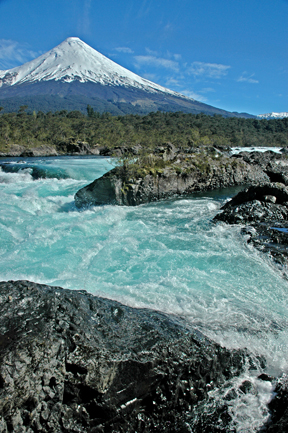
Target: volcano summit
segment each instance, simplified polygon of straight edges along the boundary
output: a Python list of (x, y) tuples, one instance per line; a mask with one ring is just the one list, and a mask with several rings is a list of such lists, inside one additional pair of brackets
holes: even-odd
[(137, 113), (142, 114), (157, 110), (166, 111), (180, 111), (193, 113), (218, 114), (225, 116), (235, 116), (248, 117), (249, 115), (228, 112), (202, 103), (156, 84), (137, 75), (112, 61), (76, 37), (70, 37), (56, 47), (37, 58), (25, 64), (6, 71), (0, 71), (0, 104), (8, 111), (16, 111), (20, 105), (28, 105), (30, 109), (49, 111), (64, 109), (85, 111), (88, 104), (95, 110), (101, 112), (105, 111), (115, 114)]

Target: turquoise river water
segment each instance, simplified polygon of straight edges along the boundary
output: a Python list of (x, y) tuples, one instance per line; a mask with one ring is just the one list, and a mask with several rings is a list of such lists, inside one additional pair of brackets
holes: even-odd
[[(85, 289), (94, 294), (114, 299), (135, 307), (147, 307), (180, 315), (187, 318), (196, 328), (215, 341), (229, 348), (247, 348), (254, 356), (263, 355), (266, 361), (265, 373), (278, 376), (288, 371), (288, 282), (268, 256), (264, 256), (248, 244), (240, 233), (241, 227), (210, 223), (222, 204), (236, 192), (231, 190), (200, 194), (185, 198), (142, 205), (137, 207), (97, 206), (77, 211), (73, 198), (76, 191), (112, 168), (113, 162), (108, 159), (99, 157), (61, 157), (55, 158), (14, 159), (5, 169), (0, 169), (0, 231), (1, 235), (0, 254), (0, 280), (24, 279), (71, 289)], [(233, 388), (235, 392), (235, 398), (229, 402), (229, 411), (232, 418), (231, 431), (255, 433), (268, 417), (267, 404), (273, 393), (272, 384), (256, 379), (262, 371), (260, 366), (255, 372), (247, 371), (228, 385), (225, 389), (213, 391), (216, 400)], [(239, 386), (244, 379), (249, 379), (253, 385), (252, 391), (246, 394), (240, 391)]]

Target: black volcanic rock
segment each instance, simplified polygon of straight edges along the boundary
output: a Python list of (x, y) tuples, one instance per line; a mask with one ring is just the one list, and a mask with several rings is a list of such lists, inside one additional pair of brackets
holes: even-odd
[(241, 152), (234, 156), (241, 159), (247, 163), (254, 166), (259, 168), (265, 172), (269, 177), (271, 182), (279, 182), (288, 185), (288, 158), (284, 151), (282, 154), (271, 151), (259, 152), (255, 151), (253, 152)]
[[(180, 318), (145, 309), (134, 309), (113, 301), (96, 297), (83, 291), (74, 291), (41, 285), (26, 281), (0, 282), (0, 432), (109, 432), (120, 433), (179, 432), (188, 433), (194, 405), (206, 399), (209, 390), (218, 387), (228, 379), (240, 373), (247, 355), (244, 351), (229, 351), (210, 341)], [(209, 432), (216, 431), (211, 422)], [(226, 422), (230, 419), (226, 412)]]
[(240, 224), (245, 226), (241, 231), (248, 236), (248, 242), (252, 242), (255, 247), (272, 255), (276, 262), (283, 264), (287, 264), (288, 254), (288, 187), (280, 183), (269, 183), (256, 186), (252, 186), (238, 193), (233, 199), (228, 202), (220, 209), (223, 211), (215, 216), (214, 221), (221, 221), (230, 224)]
[(163, 199), (191, 194), (196, 191), (203, 191), (232, 186), (252, 184), (268, 181), (268, 177), (261, 169), (234, 158), (221, 157), (218, 159), (207, 154), (201, 155), (178, 155), (175, 149), (169, 153), (162, 151), (162, 159), (169, 160), (169, 164), (162, 169), (155, 169), (147, 167), (141, 168), (132, 173), (128, 165), (126, 172), (122, 167), (117, 167), (95, 181), (79, 190), (75, 195), (75, 203), (78, 208), (89, 205), (102, 204), (113, 204), (133, 206)]
[(278, 379), (278, 382), (274, 390), (274, 397), (271, 401), (269, 405), (270, 415), (270, 419), (260, 432), (275, 433), (283, 433), (288, 431), (288, 383), (287, 376), (283, 375), (282, 377)]

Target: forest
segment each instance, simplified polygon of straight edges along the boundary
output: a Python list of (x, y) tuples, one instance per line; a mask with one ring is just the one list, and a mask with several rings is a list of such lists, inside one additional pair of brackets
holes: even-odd
[(87, 115), (77, 111), (70, 111), (64, 110), (46, 113), (33, 111), (30, 115), (27, 111), (28, 106), (21, 106), (18, 112), (8, 113), (0, 109), (0, 151), (7, 151), (11, 144), (18, 144), (30, 148), (45, 144), (59, 148), (69, 142), (80, 140), (92, 147), (97, 146), (104, 146), (110, 149), (138, 144), (151, 149), (156, 146), (169, 142), (179, 147), (187, 148), (197, 146), (223, 146), (227, 147), (244, 146), (288, 146), (288, 118), (281, 119), (263, 120), (232, 117), (223, 117), (219, 115), (210, 116), (203, 114), (187, 114), (180, 112), (153, 112), (143, 116), (133, 114), (114, 116), (108, 113), (99, 113), (94, 111), (92, 107), (87, 106)]

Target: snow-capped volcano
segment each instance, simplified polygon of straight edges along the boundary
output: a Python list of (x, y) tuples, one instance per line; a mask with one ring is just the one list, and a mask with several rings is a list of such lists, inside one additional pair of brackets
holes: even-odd
[(0, 71), (0, 86), (21, 84), (34, 83), (52, 80), (70, 83), (74, 81), (78, 81), (82, 83), (91, 82), (106, 85), (132, 87), (154, 93), (158, 91), (168, 93), (172, 95), (184, 96), (144, 79), (112, 61), (88, 45), (77, 37), (70, 37), (56, 47), (32, 61), (28, 62), (21, 66), (5, 71)]
[(29, 110), (53, 111), (62, 110), (79, 110), (85, 113), (88, 103), (95, 110), (101, 112), (105, 111), (114, 114), (122, 114), (133, 113), (144, 114), (153, 111), (182, 111), (188, 113), (218, 114), (228, 116), (255, 117), (245, 114), (231, 113), (202, 103), (147, 80), (117, 64), (100, 53), (76, 37), (69, 37), (59, 45), (37, 58), (18, 67), (4, 71), (0, 71), (0, 104), (6, 111), (17, 111), (21, 105), (28, 105)]

